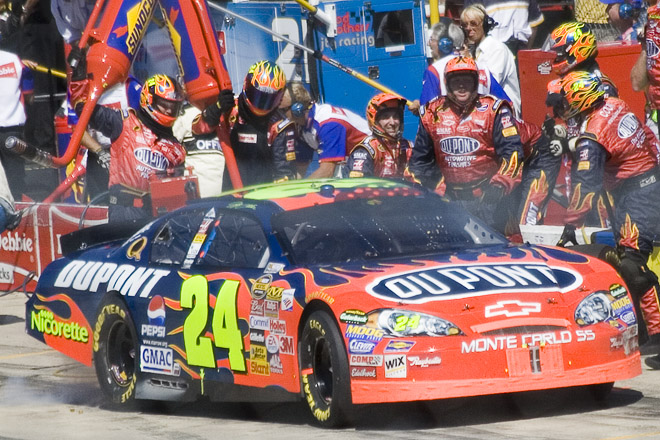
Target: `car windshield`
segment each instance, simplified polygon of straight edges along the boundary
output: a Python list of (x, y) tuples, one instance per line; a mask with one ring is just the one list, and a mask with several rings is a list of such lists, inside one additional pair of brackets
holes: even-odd
[(273, 229), (285, 248), (290, 252), (292, 262), (298, 265), (325, 264), (424, 254), (460, 250), (480, 246), (506, 243), (506, 239), (466, 212), (458, 205), (432, 197), (396, 197), (390, 197), (348, 200), (278, 213), (273, 218)]

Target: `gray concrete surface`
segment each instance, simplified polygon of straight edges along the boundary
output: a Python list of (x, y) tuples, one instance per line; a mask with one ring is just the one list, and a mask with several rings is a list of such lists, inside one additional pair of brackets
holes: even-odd
[(594, 401), (586, 389), (578, 389), (459, 399), (422, 403), (371, 406), (358, 408), (358, 421), (354, 427), (338, 430), (324, 430), (314, 427), (304, 404), (213, 404), (201, 402), (183, 405), (161, 404), (144, 405), (134, 411), (120, 411), (104, 403), (92, 368), (80, 365), (26, 335), (24, 329), (24, 293), (11, 293), (0, 296), (0, 439), (96, 439), (149, 440), (218, 439), (334, 439), (340, 436), (344, 439), (575, 439), (622, 440), (639, 439), (660, 439), (660, 371), (644, 370), (640, 377), (617, 383), (609, 399), (600, 403)]

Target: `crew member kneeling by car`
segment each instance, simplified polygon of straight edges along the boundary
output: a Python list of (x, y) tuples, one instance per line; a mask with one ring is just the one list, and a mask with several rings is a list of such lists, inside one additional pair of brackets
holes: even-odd
[(523, 147), (509, 103), (488, 95), (479, 95), (477, 89), (479, 74), (475, 60), (467, 57), (458, 57), (449, 61), (445, 68), (445, 79), (448, 92), (447, 96), (433, 99), (424, 106), (408, 168), (415, 180), (460, 203), (471, 213), (503, 232), (508, 220), (509, 210), (504, 208), (501, 202), (521, 181)]
[(620, 259), (619, 273), (627, 285), (634, 300), (640, 327), (639, 331), (642, 354), (660, 353), (660, 314), (658, 293), (660, 289), (657, 276), (649, 269), (646, 263), (653, 248), (653, 240), (660, 230), (658, 223), (660, 216), (660, 170), (657, 157), (659, 141), (648, 127), (640, 122), (626, 103), (618, 98), (608, 97), (598, 76), (585, 71), (570, 72), (560, 82), (561, 95), (563, 99), (561, 117), (565, 120), (573, 117), (578, 119), (580, 130), (576, 143), (575, 160), (572, 173), (573, 187), (569, 205), (566, 215), (566, 226), (558, 244), (562, 245), (569, 241), (575, 242), (575, 228), (583, 226), (587, 214), (600, 194), (610, 194), (613, 201), (613, 230)]
[[(183, 101), (183, 94), (176, 80), (166, 75), (156, 74), (146, 80), (142, 88), (139, 108), (121, 111), (100, 105), (96, 106), (88, 125), (111, 139), (109, 181), (109, 223), (115, 223), (148, 218), (152, 217), (151, 202), (149, 190), (149, 179), (155, 173), (172, 171), (185, 160), (185, 149), (172, 134), (172, 127), (180, 111)], [(85, 72), (74, 72), (70, 86), (71, 100), (77, 112), (81, 112), (87, 97), (88, 83)]]

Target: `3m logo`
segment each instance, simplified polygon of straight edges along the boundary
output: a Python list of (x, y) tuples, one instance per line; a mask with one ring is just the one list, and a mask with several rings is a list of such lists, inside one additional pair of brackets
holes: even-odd
[(511, 300), (509, 301), (500, 301), (493, 305), (487, 306), (485, 309), (485, 317), (489, 318), (503, 315), (507, 317), (527, 316), (531, 313), (539, 313), (541, 310), (541, 303), (526, 303), (516, 300)]

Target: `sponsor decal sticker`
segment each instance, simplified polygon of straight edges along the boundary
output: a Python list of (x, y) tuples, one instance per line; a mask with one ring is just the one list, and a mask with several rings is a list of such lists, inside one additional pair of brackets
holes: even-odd
[(180, 375), (180, 368), (178, 364), (174, 363), (173, 358), (173, 349), (142, 345), (140, 348), (140, 370), (144, 372), (172, 375)]
[(365, 341), (361, 340), (351, 339), (349, 341), (349, 352), (359, 354), (371, 354), (376, 346), (377, 344), (374, 342)]
[(286, 289), (282, 292), (281, 309), (283, 311), (291, 311), (293, 310), (294, 298), (295, 289)]
[(365, 340), (369, 341), (378, 342), (383, 338), (384, 334), (382, 330), (373, 327), (361, 326), (353, 324), (349, 324), (346, 329), (345, 336), (351, 339)]
[(374, 367), (351, 367), (350, 370), (351, 378), (358, 379), (377, 379), (376, 368)]
[(412, 341), (390, 340), (384, 349), (384, 353), (399, 353), (408, 352), (412, 349), (416, 342)]
[(58, 275), (54, 283), (54, 287), (61, 288), (70, 288), (74, 290), (91, 292), (116, 290), (125, 296), (138, 296), (142, 298), (147, 298), (157, 283), (169, 274), (170, 270), (157, 269), (142, 267), (138, 267), (128, 264), (117, 265), (116, 263), (75, 260), (65, 266)]
[(141, 331), (142, 336), (155, 337), (164, 338), (166, 333), (165, 323), (166, 313), (165, 303), (162, 296), (156, 295), (150, 301), (147, 312), (148, 324), (142, 324)]
[(350, 355), (349, 364), (359, 366), (370, 366), (374, 367), (383, 365), (383, 355), (365, 355), (353, 354)]
[(441, 364), (441, 360), (440, 356), (428, 356), (423, 358), (418, 356), (408, 356), (408, 362), (411, 367), (417, 367), (426, 368), (430, 366), (436, 366)]
[(252, 282), (251, 290), (250, 290), (252, 298), (257, 299), (263, 299), (266, 295), (272, 281), (272, 275), (266, 274), (260, 277), (256, 280), (250, 280), (251, 284)]
[(339, 318), (340, 322), (345, 323), (355, 324), (362, 325), (366, 324), (368, 320), (368, 317), (366, 313), (360, 310), (355, 309), (351, 309), (345, 311), (341, 313)]
[(295, 355), (295, 348), (294, 341), (293, 337), (289, 336), (279, 336), (279, 350), (280, 354), (285, 355)]
[(400, 355), (384, 355), (385, 373), (385, 378), (407, 378), (407, 368), (406, 355)]
[(387, 300), (405, 303), (423, 303), (433, 301), (452, 300), (469, 296), (483, 296), (500, 293), (529, 292), (565, 292), (575, 289), (582, 283), (583, 279), (579, 272), (568, 268), (558, 267), (551, 267), (541, 263), (524, 263), (518, 264), (504, 263), (479, 264), (468, 264), (441, 266), (406, 272), (379, 278), (367, 286), (366, 290), (370, 295)]

